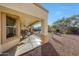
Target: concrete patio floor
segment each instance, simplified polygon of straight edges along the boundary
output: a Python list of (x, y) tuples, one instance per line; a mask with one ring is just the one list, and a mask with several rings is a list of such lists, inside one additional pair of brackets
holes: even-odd
[(12, 48), (5, 52), (4, 51), (4, 55), (5, 53), (9, 55), (10, 56), (17, 56), (29, 51), (41, 45), (41, 41), (39, 37), (34, 34), (35, 35), (31, 35), (27, 38), (18, 43), (18, 45)]

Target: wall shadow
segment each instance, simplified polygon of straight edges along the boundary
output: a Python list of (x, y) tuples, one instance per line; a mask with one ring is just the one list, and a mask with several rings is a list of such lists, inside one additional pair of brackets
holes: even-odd
[(53, 46), (50, 42), (47, 43), (41, 46), (41, 55), (44, 56), (59, 56), (59, 55)]
[(34, 49), (25, 53), (19, 56), (59, 56), (59, 55), (51, 43), (50, 44), (49, 42), (41, 46), (37, 47)]

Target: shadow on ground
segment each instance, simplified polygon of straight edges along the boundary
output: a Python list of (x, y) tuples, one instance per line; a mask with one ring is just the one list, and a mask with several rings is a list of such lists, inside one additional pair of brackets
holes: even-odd
[(50, 44), (49, 42), (45, 44), (34, 49), (28, 52), (21, 55), (22, 56), (59, 56), (59, 55), (51, 43)]
[(42, 46), (41, 47), (41, 54), (44, 56), (59, 56), (59, 55), (51, 43), (47, 42), (49, 43), (47, 43)]

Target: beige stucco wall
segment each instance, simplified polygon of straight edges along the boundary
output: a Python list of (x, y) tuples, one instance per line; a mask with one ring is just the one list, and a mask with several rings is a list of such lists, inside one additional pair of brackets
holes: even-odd
[(3, 49), (1, 51), (3, 52), (11, 48), (17, 44), (18, 44), (18, 43), (20, 39), (21, 38), (16, 37), (9, 39), (12, 40), (1, 45), (1, 49)]
[(1, 6), (7, 7), (14, 10), (27, 14), (37, 17), (43, 19), (47, 19), (47, 14), (49, 13), (45, 11), (34, 4), (30, 3), (0, 3)]

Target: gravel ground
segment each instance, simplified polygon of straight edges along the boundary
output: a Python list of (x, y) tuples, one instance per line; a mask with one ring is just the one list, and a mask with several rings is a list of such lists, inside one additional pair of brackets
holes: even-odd
[(57, 34), (59, 35), (55, 34), (49, 34), (49, 42), (44, 45), (41, 46), (34, 49), (35, 50), (29, 51), (28, 53), (22, 54), (25, 56), (26, 55), (28, 55), (32, 56), (30, 55), (35, 56), (60, 56), (58, 55), (63, 56), (79, 56), (79, 36), (77, 35), (70, 35), (66, 34), (68, 35), (64, 34)]

